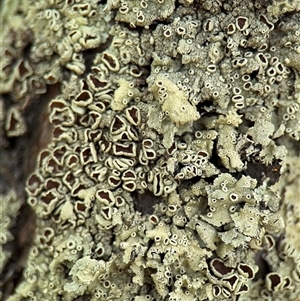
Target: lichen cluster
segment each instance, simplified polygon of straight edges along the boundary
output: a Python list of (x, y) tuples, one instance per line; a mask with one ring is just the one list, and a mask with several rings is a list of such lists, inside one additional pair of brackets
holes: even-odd
[(88, 300), (155, 301), (204, 300), (298, 300), (300, 296), (300, 245), (296, 235), (300, 228), (300, 163), (299, 159), (300, 117), (300, 17), (298, 1), (275, 1), (271, 5), (264, 1), (196, 1), (191, 0), (91, 1), (55, 0), (35, 1), (27, 0), (18, 8), (8, 1), (2, 11), (8, 25), (3, 32), (1, 86), (14, 104), (1, 107), (5, 114), (4, 131), (8, 137), (25, 134), (27, 128), (22, 113), (38, 95), (44, 95), (51, 86), (58, 85), (60, 90), (49, 102), (47, 117), (52, 126), (51, 142), (39, 154), (35, 171), (30, 175), (26, 184), (28, 203), (36, 213), (37, 221), (35, 240), (28, 257), (23, 280), (8, 301), (74, 300), (84, 295)]
[[(4, 249), (6, 244), (13, 240), (13, 236), (10, 230), (14, 225), (16, 219), (21, 205), (21, 203), (16, 194), (15, 191), (12, 190), (7, 193), (0, 196), (1, 200), (0, 221), (0, 230), (1, 228), (0, 237), (0, 251), (1, 255), (0, 260), (0, 273), (3, 273), (3, 270), (11, 254), (10, 250)], [(1, 293), (0, 296), (1, 298)]]

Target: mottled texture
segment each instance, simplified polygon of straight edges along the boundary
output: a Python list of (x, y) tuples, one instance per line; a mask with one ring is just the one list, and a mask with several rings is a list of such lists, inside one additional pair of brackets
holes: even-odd
[(2, 12), (7, 25), (1, 36), (4, 42), (1, 48), (4, 63), (0, 72), (1, 85), (6, 106), (1, 107), (1, 135), (12, 137), (23, 135), (28, 129), (22, 112), (31, 107), (36, 98), (48, 95), (51, 87), (56, 86), (59, 92), (49, 99), (47, 120), (53, 125), (48, 145), (38, 155), (36, 168), (28, 178), (26, 185), (27, 200), (37, 216), (35, 240), (28, 256), (23, 278), (8, 301), (51, 300), (189, 301), (280, 300), (296, 301), (300, 296), (300, 247), (296, 237), (299, 230), (299, 180), (300, 90), (299, 63), (300, 27), (297, 1), (275, 1), (271, 5), (264, 1), (173, 1), (169, 0), (137, 1), (35, 1), (26, 0), (17, 8), (9, 9), (8, 2)]

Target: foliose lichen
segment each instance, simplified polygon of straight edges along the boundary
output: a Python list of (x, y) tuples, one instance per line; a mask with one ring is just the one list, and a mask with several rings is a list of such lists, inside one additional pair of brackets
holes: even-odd
[(15, 104), (2, 109), (7, 110), (4, 131), (8, 137), (25, 134), (26, 128), (22, 113), (38, 95), (44, 94), (57, 84), (59, 89), (48, 104), (48, 119), (52, 126), (51, 142), (39, 154), (36, 168), (26, 183), (28, 203), (36, 213), (37, 223), (34, 243), (28, 257), (23, 280), (8, 301), (47, 300), (80, 300), (81, 295), (90, 300), (166, 300), (171, 301), (188, 300), (298, 300), (300, 296), (300, 246), (296, 236), (299, 230), (300, 75), (300, 43), (299, 6), (297, 1), (274, 1), (271, 5), (265, 1), (149, 1), (98, 1), (48, 0), (37, 2), (26, 0), (19, 8), (9, 9), (11, 2), (6, 2), (2, 13), (8, 23), (2, 34), (4, 43), (0, 46), (4, 63), (0, 72), (1, 87)]
[[(11, 251), (6, 249), (5, 247), (8, 243), (14, 239), (13, 235), (10, 230), (13, 227), (18, 214), (21, 203), (17, 196), (15, 191), (11, 190), (5, 194), (0, 195), (1, 202), (0, 219), (0, 227), (1, 231), (0, 236), (0, 251), (1, 255), (0, 262), (0, 272), (3, 273), (4, 268), (11, 255)], [(1, 292), (0, 297), (3, 297)]]

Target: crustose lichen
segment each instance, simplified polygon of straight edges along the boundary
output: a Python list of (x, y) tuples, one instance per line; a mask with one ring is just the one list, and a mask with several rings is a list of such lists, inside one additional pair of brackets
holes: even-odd
[[(7, 138), (22, 135), (28, 130), (22, 112), (44, 95), (50, 95), (51, 87), (56, 86), (60, 91), (49, 100), (47, 117), (52, 126), (51, 138), (46, 148), (39, 152), (36, 168), (28, 178), (26, 185), (27, 200), (38, 218), (34, 242), (28, 256), (23, 279), (8, 300), (78, 300), (82, 297), (88, 300), (164, 300), (168, 301), (191, 300), (298, 300), (300, 276), (299, 243), (296, 237), (299, 230), (299, 187), (300, 81), (299, 77), (300, 45), (299, 9), (297, 1), (276, 1), (269, 5), (262, 1), (170, 1), (166, 0), (150, 1), (42, 1), (38, 3), (27, 0), (20, 4), (20, 11), (8, 10), (9, 4), (5, 2), (6, 27), (3, 31), (1, 85), (5, 94), (14, 104), (0, 109), (6, 112), (0, 123)], [(32, 45), (26, 48), (28, 37)], [(288, 15), (279, 10), (283, 6)]]

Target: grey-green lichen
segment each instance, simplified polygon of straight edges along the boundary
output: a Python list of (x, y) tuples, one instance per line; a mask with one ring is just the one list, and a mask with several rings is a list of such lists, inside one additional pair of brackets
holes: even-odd
[[(44, 94), (51, 85), (61, 84), (60, 94), (50, 100), (48, 118), (53, 127), (51, 142), (38, 156), (36, 169), (25, 184), (29, 202), (37, 216), (35, 240), (30, 252), (22, 281), (8, 301), (35, 300), (78, 300), (81, 295), (90, 300), (169, 300), (298, 300), (300, 296), (300, 246), (297, 237), (300, 211), (299, 204), (300, 66), (300, 27), (297, 1), (276, 1), (269, 5), (264, 1), (143, 1), (27, 1), (21, 5), (21, 15), (4, 8), (3, 15), (11, 13), (18, 22), (6, 18), (7, 26), (2, 34), (5, 42), (0, 46), (5, 62), (0, 74), (1, 86), (16, 104), (6, 109), (5, 133), (8, 137), (21, 135), (27, 130), (22, 118), (22, 109), (28, 105), (34, 94)], [(31, 40), (30, 49), (23, 55), (28, 35)]]
[[(9, 260), (11, 255), (11, 251), (10, 251), (5, 247), (8, 243), (14, 239), (13, 235), (10, 230), (15, 224), (15, 222), (18, 216), (19, 210), (21, 206), (21, 202), (18, 198), (17, 193), (13, 190), (11, 190), (5, 194), (0, 194), (0, 231), (1, 229), (0, 236), (0, 273), (2, 274), (5, 266)], [(2, 292), (0, 292), (0, 298), (2, 298)]]

